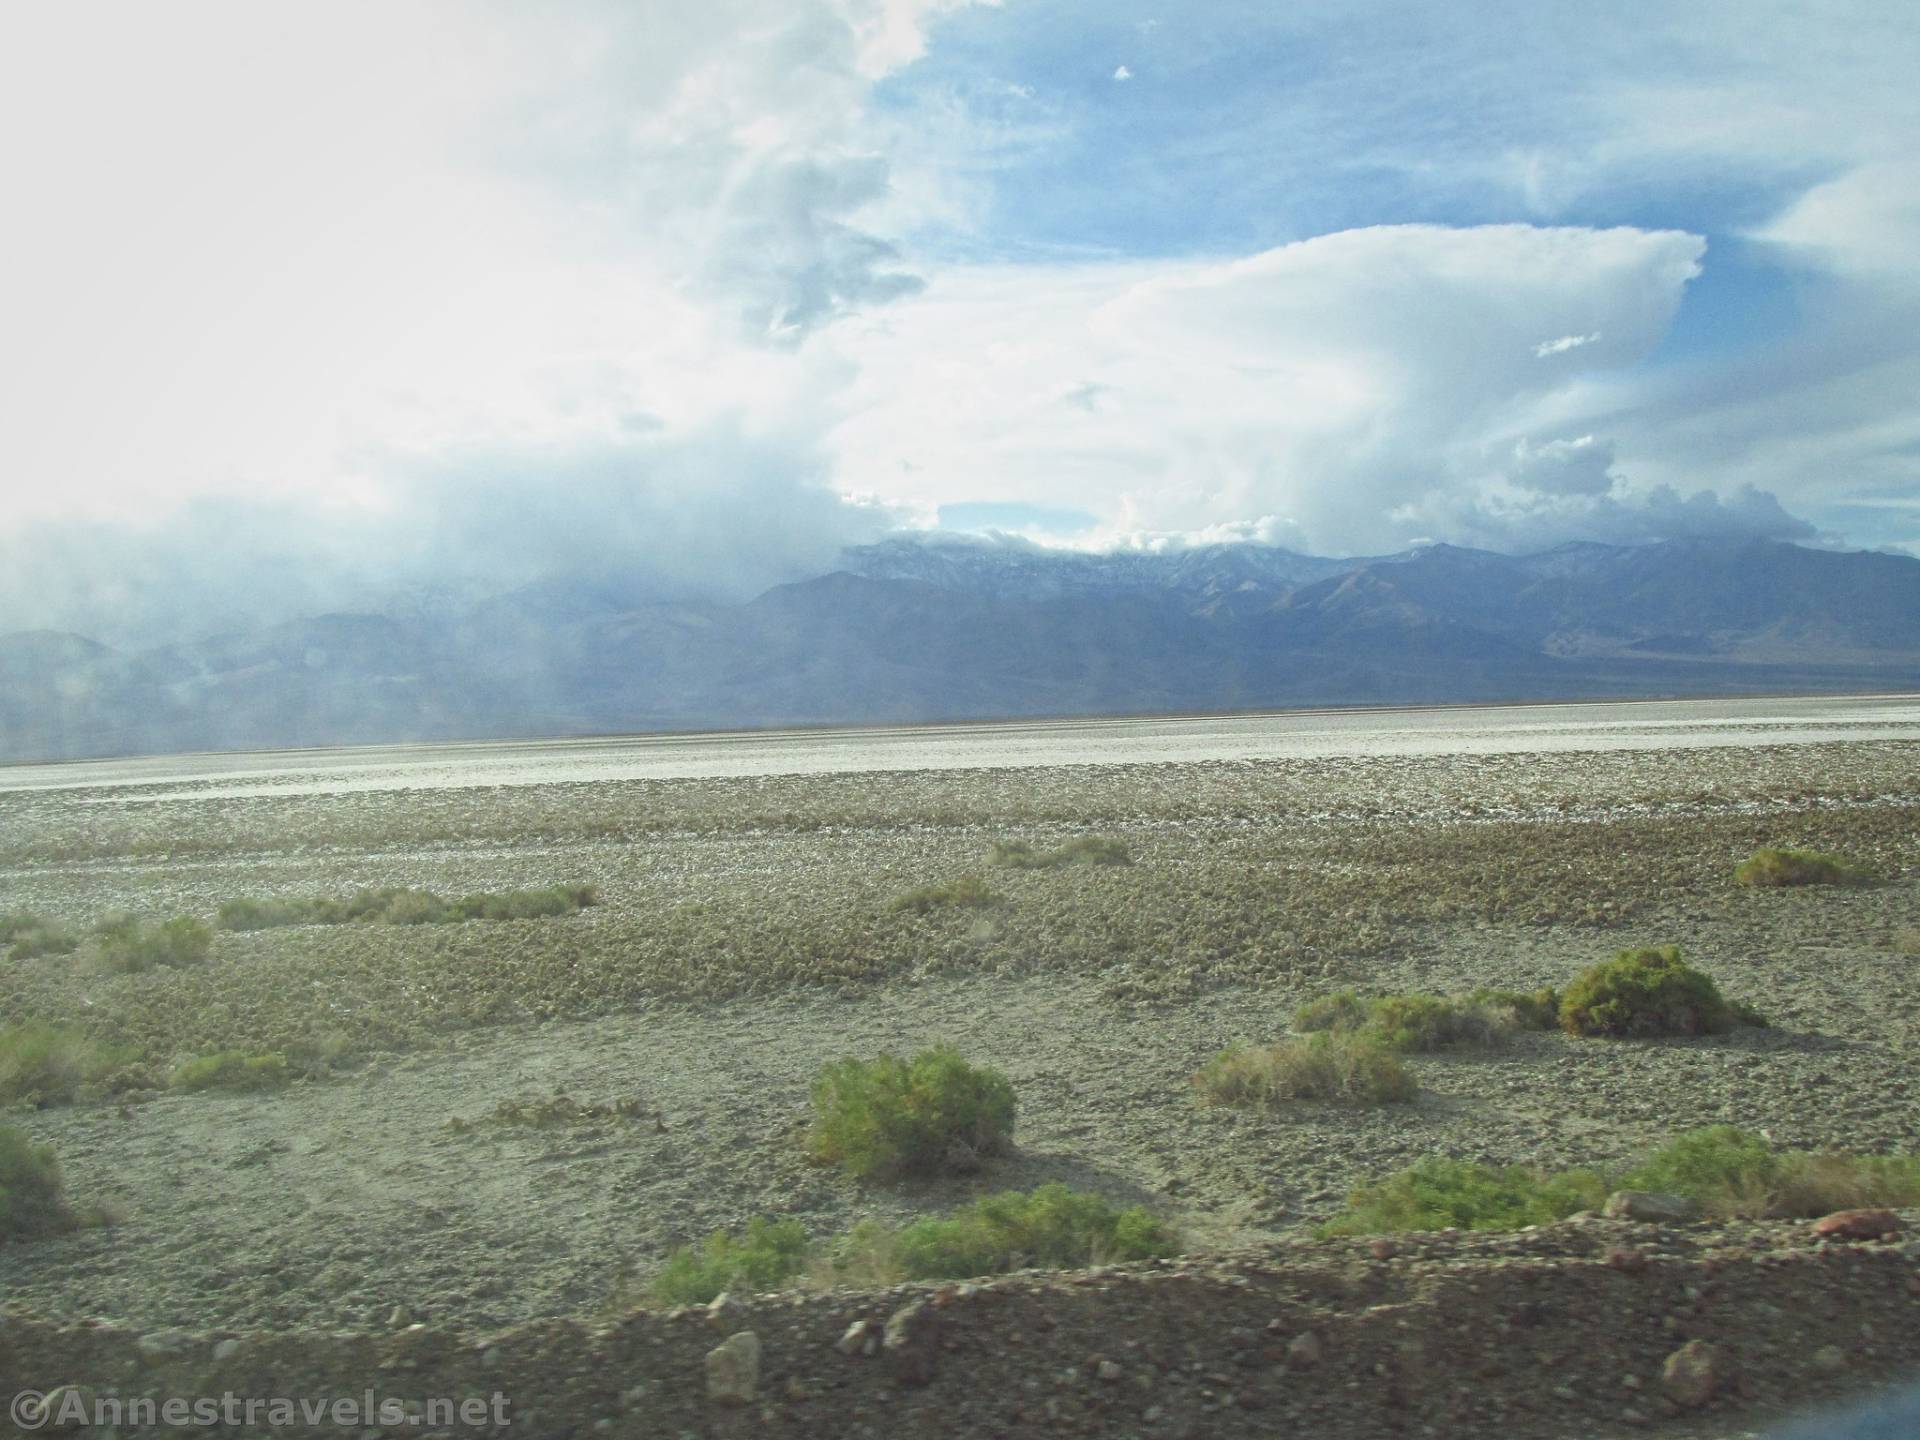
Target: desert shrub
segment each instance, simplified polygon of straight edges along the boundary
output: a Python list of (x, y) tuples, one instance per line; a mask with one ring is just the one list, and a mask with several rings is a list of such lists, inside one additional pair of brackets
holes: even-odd
[(1645, 1036), (1720, 1033), (1741, 1025), (1766, 1025), (1765, 1019), (1748, 1006), (1727, 1002), (1710, 976), (1685, 963), (1676, 945), (1653, 948), (1621, 950), (1612, 959), (1587, 968), (1564, 991), (1560, 1014), (1561, 1027), (1575, 1036)]
[(1124, 866), (1132, 864), (1131, 852), (1124, 842), (1110, 837), (1080, 836), (1052, 850), (1040, 851), (1026, 840), (994, 841), (990, 851), (988, 863), (1000, 867), (1024, 869), (1043, 869), (1074, 865)]
[(1583, 1209), (1598, 1208), (1611, 1188), (1604, 1177), (1587, 1169), (1550, 1173), (1522, 1167), (1494, 1167), (1442, 1157), (1429, 1157), (1382, 1181), (1357, 1188), (1351, 1195), (1347, 1211), (1320, 1228), (1323, 1235), (1345, 1235), (1445, 1229), (1506, 1230), (1556, 1221)]
[(1301, 1006), (1294, 1015), (1294, 1029), (1304, 1032), (1351, 1031), (1372, 1039), (1391, 1050), (1411, 1053), (1499, 1045), (1516, 1025), (1507, 1007), (1482, 1003), (1471, 997), (1465, 1000), (1413, 993), (1364, 998), (1347, 989)]
[(63, 1179), (53, 1148), (35, 1143), (17, 1127), (0, 1126), (0, 1239), (21, 1238), (69, 1229), (76, 1221), (65, 1201)]
[(59, 924), (22, 911), (0, 915), (0, 946), (6, 947), (9, 957), (18, 960), (30, 959), (40, 956), (72, 953), (80, 945), (80, 936)]
[(1193, 1077), (1193, 1083), (1203, 1104), (1255, 1106), (1291, 1100), (1308, 1100), (1386, 1103), (1410, 1100), (1418, 1088), (1413, 1076), (1395, 1055), (1375, 1039), (1355, 1031), (1335, 1030), (1289, 1038), (1269, 1047), (1231, 1046), (1219, 1053)]
[(1848, 1154), (1777, 1150), (1763, 1137), (1729, 1126), (1716, 1126), (1679, 1136), (1621, 1178), (1626, 1186), (1683, 1195), (1698, 1202), (1709, 1215), (1788, 1218), (1817, 1216), (1841, 1209), (1873, 1205), (1902, 1207), (1920, 1204), (1920, 1156), (1862, 1157)]
[(561, 1091), (556, 1091), (552, 1096), (538, 1099), (504, 1099), (497, 1103), (493, 1111), (477, 1120), (451, 1119), (447, 1128), (456, 1132), (466, 1132), (484, 1125), (538, 1129), (547, 1129), (594, 1124), (604, 1121), (633, 1119), (656, 1114), (645, 1102), (637, 1098), (625, 1098), (601, 1102), (582, 1102)]
[(705, 1304), (726, 1291), (766, 1292), (782, 1288), (804, 1269), (811, 1246), (805, 1230), (797, 1220), (751, 1219), (743, 1236), (717, 1230), (702, 1244), (675, 1248), (651, 1286), (654, 1297), (664, 1304)]
[(501, 892), (483, 892), (449, 899), (428, 891), (393, 887), (359, 891), (348, 897), (303, 897), (260, 900), (244, 897), (222, 903), (217, 921), (224, 930), (245, 931), (309, 924), (341, 924), (359, 921), (407, 925), (459, 923), (471, 920), (513, 920), (560, 916), (598, 904), (598, 892), (592, 885), (572, 884)]
[(168, 1077), (171, 1088), (190, 1092), (212, 1089), (254, 1090), (275, 1088), (291, 1081), (292, 1073), (286, 1055), (275, 1052), (255, 1054), (240, 1050), (224, 1050), (193, 1057), (180, 1063)]
[(1484, 1048), (1502, 1043), (1514, 1026), (1505, 1013), (1486, 1006), (1429, 995), (1403, 994), (1381, 997), (1370, 1004), (1368, 1020), (1359, 1033), (1376, 1039), (1388, 1049), (1402, 1052), (1421, 1053), (1460, 1048)]
[(841, 1167), (860, 1179), (970, 1169), (978, 1158), (1004, 1151), (1010, 1143), (1016, 1108), (1013, 1086), (997, 1069), (970, 1066), (953, 1047), (941, 1046), (919, 1052), (909, 1062), (889, 1053), (868, 1061), (849, 1057), (826, 1065), (813, 1082), (811, 1096), (815, 1117), (808, 1140), (815, 1158)]
[(1756, 887), (1773, 887), (1815, 885), (1854, 885), (1864, 883), (1869, 877), (1861, 868), (1839, 856), (1827, 853), (1778, 848), (1761, 848), (1735, 868), (1734, 877), (1739, 884)]
[(202, 962), (211, 950), (212, 930), (201, 921), (182, 915), (156, 925), (145, 925), (133, 917), (117, 916), (103, 922), (95, 931), (99, 938), (99, 956), (102, 967), (115, 973), (137, 973), (156, 967), (182, 967)]
[(895, 911), (922, 914), (942, 907), (981, 908), (995, 904), (997, 899), (978, 876), (966, 875), (949, 882), (920, 887), (895, 899), (890, 908)]
[(1318, 998), (1297, 1008), (1293, 1018), (1292, 1029), (1305, 1033), (1332, 1030), (1356, 1030), (1367, 1022), (1371, 1004), (1349, 989)]
[(1053, 1182), (1029, 1192), (1004, 1192), (987, 1196), (949, 1216), (919, 1220), (899, 1230), (874, 1221), (861, 1224), (835, 1248), (835, 1273), (883, 1283), (914, 1279), (958, 1279), (1028, 1268), (1075, 1268), (1098, 1263), (1116, 1263), (1174, 1254), (1180, 1245), (1176, 1231), (1141, 1207), (1117, 1209), (1100, 1197)]
[(26, 1021), (0, 1031), (0, 1104), (22, 1101), (43, 1105), (70, 1101), (82, 1086), (105, 1082), (131, 1062), (131, 1053), (102, 1043), (73, 1028)]
[(1544, 987), (1530, 992), (1483, 989), (1473, 991), (1466, 999), (1469, 1004), (1510, 1014), (1514, 1025), (1522, 1030), (1549, 1031), (1559, 1028), (1561, 997), (1557, 990)]

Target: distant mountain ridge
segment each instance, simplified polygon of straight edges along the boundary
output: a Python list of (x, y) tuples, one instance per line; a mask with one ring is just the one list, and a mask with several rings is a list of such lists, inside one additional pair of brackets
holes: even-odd
[(901, 722), (1016, 716), (1794, 690), (1920, 688), (1920, 560), (1888, 554), (1813, 550), (1780, 542), (1675, 542), (1630, 548), (1581, 543), (1520, 557), (1435, 544), (1390, 556), (1328, 559), (1250, 543), (1102, 555), (947, 537), (894, 539), (845, 551), (834, 572), (769, 590), (745, 604), (654, 602), (628, 578), (559, 577), (436, 615), (333, 614), (130, 653), (57, 631), (0, 633), (0, 760), (144, 752), (818, 723)]

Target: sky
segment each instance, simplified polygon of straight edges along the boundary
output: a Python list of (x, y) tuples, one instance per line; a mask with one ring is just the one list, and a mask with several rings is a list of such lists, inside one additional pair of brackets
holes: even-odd
[(1920, 25), (1887, 3), (1272, 3), (1025, 0), (563, 0), (526, 4), (73, 0), (0, 9), (0, 474), (0, 629), (50, 625), (105, 636), (205, 631), (325, 609), (479, 596), (559, 573), (616, 577), (638, 594), (735, 598), (830, 566), (840, 547), (899, 530), (993, 531), (1087, 549), (1258, 540), (1322, 554), (1378, 554), (1433, 540), (1511, 551), (1728, 534), (1920, 552)]

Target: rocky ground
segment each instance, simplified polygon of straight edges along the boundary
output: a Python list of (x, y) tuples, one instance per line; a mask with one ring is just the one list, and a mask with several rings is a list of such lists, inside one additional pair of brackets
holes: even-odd
[[(1798, 1402), (1915, 1366), (1911, 1256), (1893, 1244), (1814, 1250), (1802, 1227), (1556, 1227), (1527, 1236), (1402, 1239), (1396, 1252), (1294, 1238), (1359, 1183), (1433, 1153), (1508, 1163), (1616, 1166), (1681, 1130), (1725, 1120), (1814, 1148), (1920, 1149), (1913, 1080), (1920, 974), (1896, 937), (1920, 924), (1920, 749), (1882, 742), (1747, 750), (1293, 762), (626, 785), (129, 804), (79, 791), (0, 795), (0, 905), (86, 922), (113, 908), (210, 914), (224, 898), (414, 883), (446, 892), (593, 880), (606, 903), (568, 919), (410, 928), (318, 927), (222, 936), (203, 967), (106, 978), (54, 956), (0, 969), (0, 1018), (74, 1021), (138, 1051), (155, 1074), (193, 1050), (311, 1045), (334, 1062), (269, 1095), (137, 1093), (0, 1117), (57, 1146), (74, 1198), (112, 1211), (113, 1226), (0, 1249), (0, 1377), (16, 1385), (342, 1385), (357, 1375), (513, 1393), (519, 1433), (922, 1433), (1309, 1434), (1728, 1435)], [(983, 1192), (1059, 1179), (1176, 1220), (1199, 1258), (1067, 1282), (1027, 1276), (942, 1298), (938, 1372), (924, 1388), (833, 1347), (854, 1318), (886, 1319), (922, 1291), (753, 1298), (723, 1325), (635, 1310), (667, 1248), (760, 1213), (798, 1216), (814, 1234), (945, 1210)], [(1246, 1113), (1195, 1107), (1187, 1077), (1225, 1042), (1278, 1036), (1295, 1004), (1333, 987), (1446, 990), (1555, 984), (1622, 945), (1672, 942), (1776, 1023), (1720, 1039), (1623, 1045), (1532, 1034), (1488, 1055), (1415, 1058), (1422, 1093), (1412, 1105)], [(1016, 1153), (969, 1180), (868, 1188), (806, 1164), (796, 1142), (820, 1062), (938, 1040), (1007, 1071), (1021, 1100)], [(1732, 885), (1730, 863), (1760, 843), (1808, 844), (1856, 854), (1882, 877), (1866, 889), (1759, 893)], [(990, 840), (1093, 832), (1124, 838), (1131, 867), (1011, 873), (984, 864)], [(764, 1371), (753, 1404), (731, 1411), (706, 1400), (704, 1354), (735, 1328), (761, 1336)], [(1694, 1336), (1720, 1347), (1724, 1373), (1703, 1410), (1673, 1404), (1659, 1387), (1664, 1358)], [(999, 902), (981, 911), (899, 914), (890, 901), (918, 883), (982, 874)], [(630, 1113), (542, 1128), (488, 1124), (496, 1106), (562, 1092)], [(1293, 1342), (1311, 1333), (1322, 1358), (1302, 1366)]]

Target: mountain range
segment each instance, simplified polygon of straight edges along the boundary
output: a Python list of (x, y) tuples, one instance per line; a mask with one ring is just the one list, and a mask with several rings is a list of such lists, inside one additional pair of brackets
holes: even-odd
[(0, 633), (0, 759), (20, 760), (193, 750), (813, 724), (1589, 697), (1920, 688), (1920, 558), (1762, 542), (1681, 541), (1633, 547), (1580, 543), (1521, 557), (1433, 544), (1390, 556), (1328, 559), (1245, 542), (1158, 552), (1079, 553), (960, 538), (897, 538), (843, 552), (837, 569), (734, 604), (648, 600), (629, 577), (557, 577), (445, 613), (336, 613), (130, 652), (56, 630)]

